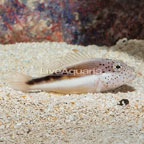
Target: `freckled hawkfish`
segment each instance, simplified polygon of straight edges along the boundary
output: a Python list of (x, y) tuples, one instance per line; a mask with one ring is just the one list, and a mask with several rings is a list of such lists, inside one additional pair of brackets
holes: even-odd
[(72, 93), (86, 93), (91, 92), (91, 93), (107, 91), (108, 90), (114, 89), (123, 85), (133, 80), (136, 76), (134, 69), (123, 62), (119, 60), (106, 59), (100, 58), (92, 58), (90, 59), (81, 61), (66, 67), (64, 69), (54, 72), (53, 73), (46, 76), (35, 78), (22, 74), (16, 74), (16, 78), (10, 82), (12, 88), (22, 91), (27, 92), (31, 90), (43, 90), (48, 92), (67, 93), (71, 94)]

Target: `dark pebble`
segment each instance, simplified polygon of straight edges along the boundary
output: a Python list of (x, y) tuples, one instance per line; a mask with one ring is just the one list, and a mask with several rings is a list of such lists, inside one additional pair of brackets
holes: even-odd
[(129, 100), (127, 99), (124, 99), (120, 100), (117, 104), (121, 106), (128, 105), (129, 104)]

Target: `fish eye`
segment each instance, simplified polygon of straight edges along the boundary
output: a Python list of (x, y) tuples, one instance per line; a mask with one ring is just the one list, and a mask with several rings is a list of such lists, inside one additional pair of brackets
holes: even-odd
[(114, 71), (121, 71), (122, 67), (120, 63), (115, 63), (113, 66)]

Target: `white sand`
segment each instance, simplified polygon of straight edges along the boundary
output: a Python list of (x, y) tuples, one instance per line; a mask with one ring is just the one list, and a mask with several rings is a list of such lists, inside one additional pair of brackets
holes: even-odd
[[(144, 41), (136, 40), (124, 41), (120, 40), (117, 44), (111, 48), (92, 46), (85, 47), (68, 45), (64, 43), (22, 43), (11, 45), (0, 45), (0, 80), (1, 78), (0, 87), (0, 144), (61, 144), (65, 143), (74, 144), (143, 144), (144, 142), (144, 64)], [(6, 79), (8, 73), (12, 71), (15, 72), (19, 71), (34, 76), (39, 76), (47, 73), (49, 64), (56, 65), (55, 61), (63, 59), (73, 48), (80, 50), (78, 51), (85, 50), (91, 52), (96, 57), (102, 57), (106, 58), (120, 59), (129, 65), (135, 67), (136, 71), (140, 72), (135, 80), (129, 84), (129, 85), (107, 93), (87, 94), (75, 95), (77, 94), (69, 95), (65, 95), (42, 92), (38, 93), (23, 93), (12, 89), (7, 86)], [(123, 106), (116, 105), (123, 98), (129, 100), (129, 105)]]

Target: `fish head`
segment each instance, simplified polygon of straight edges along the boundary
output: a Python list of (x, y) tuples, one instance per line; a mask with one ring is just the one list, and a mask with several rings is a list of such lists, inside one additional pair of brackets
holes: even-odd
[(102, 86), (103, 91), (106, 90), (113, 89), (121, 86), (128, 83), (129, 82), (135, 79), (136, 75), (134, 68), (129, 66), (122, 61), (118, 60), (112, 60), (108, 59), (104, 62), (102, 70), (103, 72), (101, 76), (103, 83), (104, 86)]
[(117, 80), (124, 82), (122, 83), (126, 83), (135, 79), (136, 75), (136, 73), (133, 67), (129, 66), (122, 61), (118, 60), (114, 60), (116, 61), (113, 61), (113, 68), (112, 66), (113, 72), (116, 76), (117, 74), (118, 79), (117, 77)]

